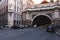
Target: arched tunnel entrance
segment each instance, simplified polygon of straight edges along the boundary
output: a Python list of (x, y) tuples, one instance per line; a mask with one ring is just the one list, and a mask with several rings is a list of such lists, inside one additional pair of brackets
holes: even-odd
[(42, 26), (45, 25), (53, 23), (52, 22), (50, 18), (44, 15), (40, 15), (36, 17), (33, 19), (32, 25)]

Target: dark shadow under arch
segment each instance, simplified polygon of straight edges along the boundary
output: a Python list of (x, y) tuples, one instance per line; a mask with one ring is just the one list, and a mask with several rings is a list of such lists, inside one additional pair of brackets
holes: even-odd
[(53, 23), (52, 22), (50, 18), (44, 15), (40, 15), (35, 18), (34, 19), (32, 23), (32, 25), (42, 26), (45, 25)]

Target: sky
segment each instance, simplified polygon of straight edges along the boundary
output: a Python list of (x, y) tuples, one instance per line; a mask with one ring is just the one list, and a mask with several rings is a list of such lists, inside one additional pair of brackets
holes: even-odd
[[(38, 4), (42, 2), (44, 0), (31, 0), (36, 4)], [(46, 0), (49, 2), (50, 2), (50, 0)], [(56, 0), (53, 1), (55, 2)]]
[[(36, 4), (38, 4), (42, 2), (44, 0), (31, 0)], [(13, 3), (14, 0), (9, 0), (10, 3)], [(46, 0), (49, 2), (50, 2), (50, 0)], [(57, 0), (53, 0), (55, 1)]]

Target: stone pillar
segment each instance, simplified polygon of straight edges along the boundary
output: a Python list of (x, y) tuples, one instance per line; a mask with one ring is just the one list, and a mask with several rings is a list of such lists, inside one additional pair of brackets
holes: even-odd
[(59, 18), (59, 10), (57, 9), (56, 8), (54, 16), (55, 18)]
[(30, 20), (29, 16), (29, 12), (27, 10), (26, 16), (26, 20), (25, 24), (27, 24), (28, 26), (29, 22), (29, 18)]
[(14, 19), (13, 21), (14, 17), (13, 13), (8, 13), (8, 23), (9, 29), (12, 25), (13, 27), (13, 25)]
[(32, 17), (30, 12), (27, 12), (26, 15), (26, 24), (30, 26), (31, 25), (31, 21)]
[(60, 25), (60, 24), (59, 21), (60, 23), (59, 16), (59, 10), (57, 8), (54, 13), (54, 20), (56, 25)]

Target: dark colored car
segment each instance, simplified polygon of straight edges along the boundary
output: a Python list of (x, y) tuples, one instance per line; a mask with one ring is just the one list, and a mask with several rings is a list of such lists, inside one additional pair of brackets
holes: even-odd
[(20, 28), (22, 29), (31, 27), (28, 25), (21, 25)]
[(20, 27), (21, 26), (15, 25), (10, 28), (12, 29), (20, 29)]
[(50, 32), (55, 32), (56, 27), (53, 25), (51, 25), (47, 27), (47, 31)]
[(26, 27), (27, 26), (23, 25), (19, 28), (23, 29), (26, 28)]
[(2, 25), (4, 29), (5, 28), (8, 28), (10, 26), (6, 25)]
[(60, 25), (56, 25), (54, 26), (58, 29), (60, 29)]

